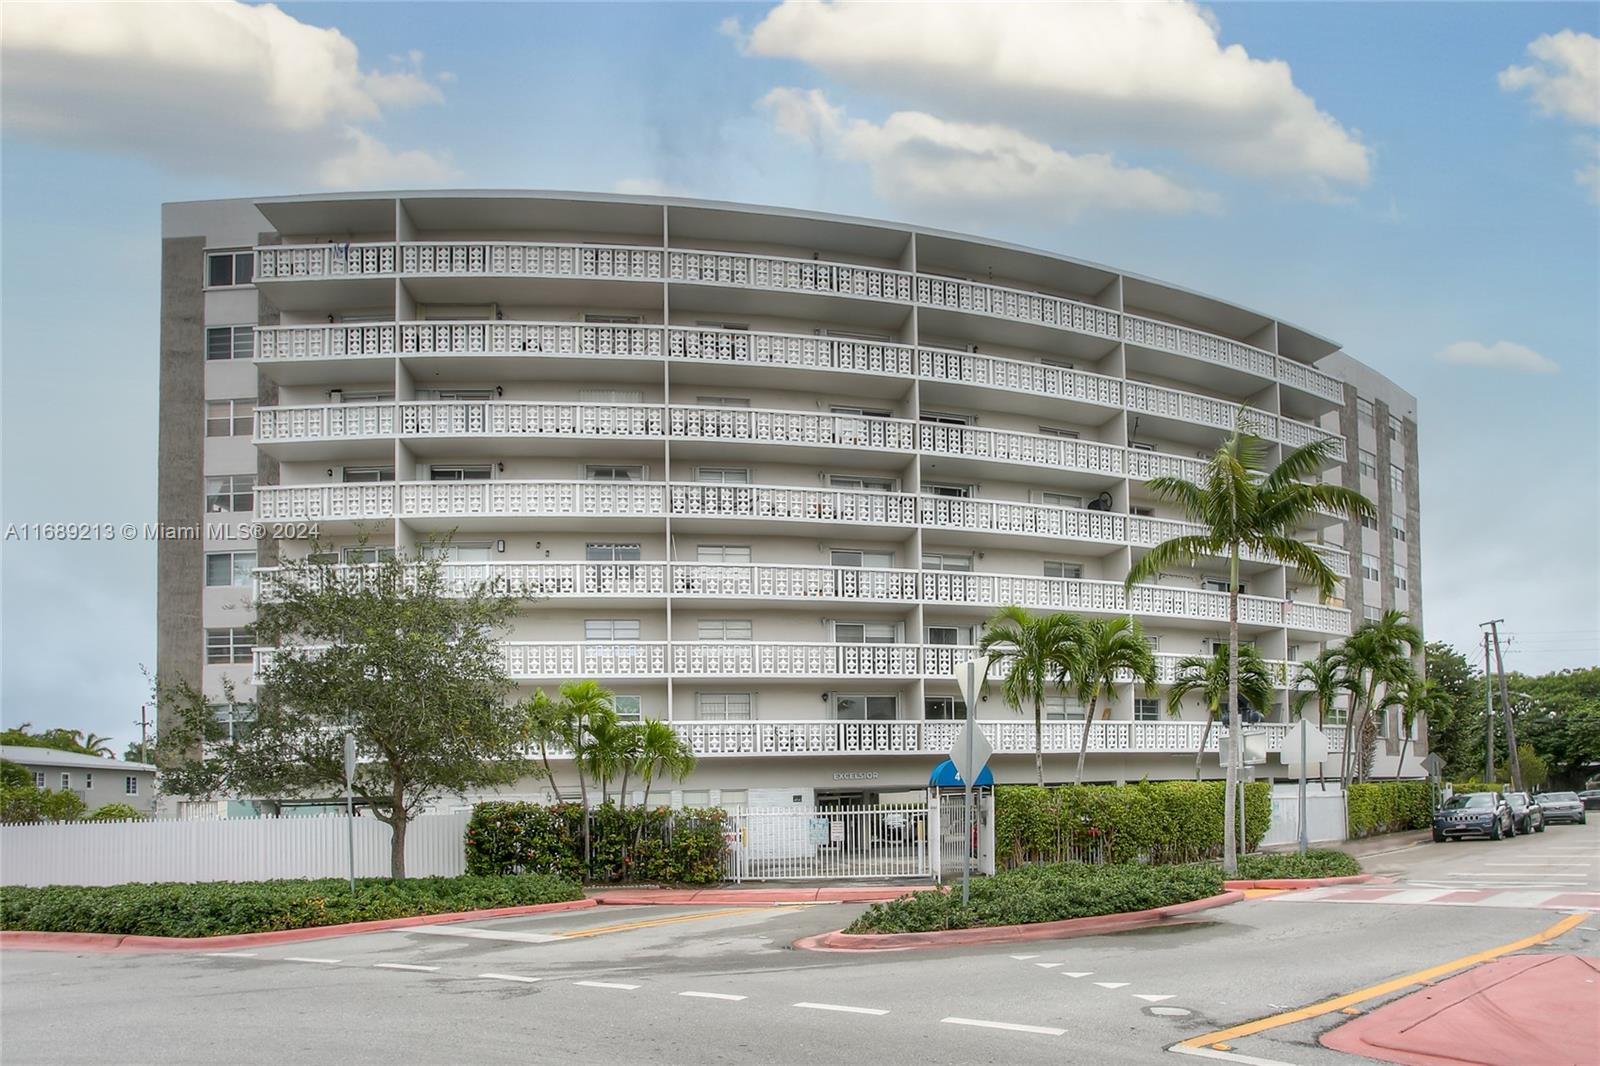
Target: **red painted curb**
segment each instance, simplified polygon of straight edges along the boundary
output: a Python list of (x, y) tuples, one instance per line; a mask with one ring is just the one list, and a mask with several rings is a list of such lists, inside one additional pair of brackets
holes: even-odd
[(400, 928), (588, 908), (597, 905), (593, 899), (425, 915), (288, 930), (194, 938), (60, 932), (0, 931), (0, 948), (92, 952), (142, 951), (209, 951), (320, 939)]
[(603, 905), (666, 905), (707, 904), (761, 906), (794, 903), (825, 902), (878, 902), (891, 900), (915, 892), (938, 890), (935, 886), (927, 885), (848, 888), (747, 889), (625, 889), (598, 892), (589, 897)]
[(1224, 882), (1224, 887), (1231, 890), (1260, 889), (1278, 889), (1295, 890), (1351, 884), (1366, 883), (1373, 880), (1373, 876), (1368, 874), (1335, 877), (1291, 879), (1230, 880)]
[(879, 934), (848, 934), (836, 931), (794, 941), (793, 947), (805, 950), (895, 950), (992, 944), (1045, 939), (1058, 939), (1123, 931), (1165, 924), (1171, 919), (1245, 899), (1243, 891), (1228, 891), (1216, 896), (1149, 910), (1040, 923), (915, 933)]

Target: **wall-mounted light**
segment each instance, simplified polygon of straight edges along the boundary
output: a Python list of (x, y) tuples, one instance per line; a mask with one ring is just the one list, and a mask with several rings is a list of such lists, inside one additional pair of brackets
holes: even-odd
[(535, 545), (536, 549), (542, 548), (542, 541), (536, 541)]
[(329, 467), (326, 471), (326, 475), (331, 478), (333, 475), (333, 469)]
[(503, 461), (497, 463), (497, 470), (502, 473), (506, 470)]
[(498, 385), (495, 387), (496, 397), (503, 397), (503, 387)]
[(504, 539), (500, 539), (495, 542), (495, 549), (497, 553), (504, 553), (506, 550), (506, 542)]
[(827, 702), (831, 695), (827, 692), (821, 692), (820, 697), (823, 702)]

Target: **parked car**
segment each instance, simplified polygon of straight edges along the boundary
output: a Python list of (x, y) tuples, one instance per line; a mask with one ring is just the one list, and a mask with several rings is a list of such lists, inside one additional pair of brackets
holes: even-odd
[(1542, 808), (1533, 800), (1527, 792), (1519, 792), (1507, 791), (1504, 796), (1512, 808), (1515, 831), (1524, 835), (1535, 832), (1544, 832), (1546, 824)]
[(1569, 822), (1586, 825), (1586, 809), (1578, 793), (1570, 792), (1548, 792), (1535, 795), (1535, 800), (1542, 809), (1545, 819), (1548, 823)]
[(1484, 835), (1493, 841), (1514, 835), (1515, 829), (1511, 807), (1501, 794), (1490, 792), (1457, 793), (1448, 799), (1433, 818), (1433, 841), (1438, 842), (1470, 835)]
[(1582, 801), (1585, 809), (1600, 809), (1600, 789), (1595, 790), (1585, 790), (1578, 793), (1579, 797)]

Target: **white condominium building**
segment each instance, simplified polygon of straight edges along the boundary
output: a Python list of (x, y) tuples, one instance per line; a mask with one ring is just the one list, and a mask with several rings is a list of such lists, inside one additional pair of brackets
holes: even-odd
[[(163, 214), (159, 518), (182, 535), (159, 544), (159, 670), (219, 694), (218, 715), (246, 723), (252, 666), (251, 604), (256, 570), (309, 551), (305, 525), (351, 566), (454, 530), (446, 571), (460, 587), (488, 579), (529, 598), (504, 641), (505, 666), (523, 691), (591, 677), (615, 691), (622, 714), (669, 720), (701, 758), (672, 800), (693, 805), (865, 799), (922, 786), (970, 709), (992, 738), (998, 781), (1032, 780), (1033, 721), (994, 695), (967, 709), (951, 677), (996, 607), (1137, 617), (1158, 656), (1162, 689), (1122, 685), (1089, 736), (1089, 780), (1190, 777), (1206, 714), (1198, 699), (1170, 717), (1164, 691), (1182, 657), (1206, 654), (1227, 635), (1226, 564), (1169, 572), (1126, 593), (1121, 581), (1141, 552), (1191, 527), (1146, 487), (1155, 475), (1195, 476), (1246, 406), (1275, 454), (1325, 436), (1337, 444), (1324, 478), (1361, 488), (1380, 508), (1367, 527), (1320, 517), (1301, 531), (1343, 579), (1329, 600), (1270, 558), (1244, 562), (1241, 631), (1272, 665), (1280, 689), (1264, 726), (1275, 748), (1286, 725), (1294, 668), (1389, 606), (1420, 616), (1416, 401), (1318, 335), (1231, 302), (1066, 256), (919, 227), (787, 210), (689, 200), (539, 192), (428, 192), (326, 195), (167, 204)], [(1084, 708), (1062, 696), (1046, 705), (1046, 776), (1071, 779)], [(1393, 774), (1402, 739), (1386, 721), (1377, 769)], [(251, 520), (286, 536), (255, 540), (237, 525)], [(237, 684), (241, 706), (220, 705), (224, 677)], [(1404, 773), (1427, 751), (1412, 743)]]

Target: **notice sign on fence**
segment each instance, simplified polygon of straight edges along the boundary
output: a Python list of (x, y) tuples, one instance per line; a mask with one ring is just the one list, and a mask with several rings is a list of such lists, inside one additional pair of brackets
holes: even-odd
[(809, 820), (810, 843), (815, 847), (827, 846), (830, 841), (830, 820), (825, 817), (814, 817)]
[(830, 821), (830, 842), (836, 844), (842, 844), (845, 840), (845, 824), (843, 819), (834, 819)]

